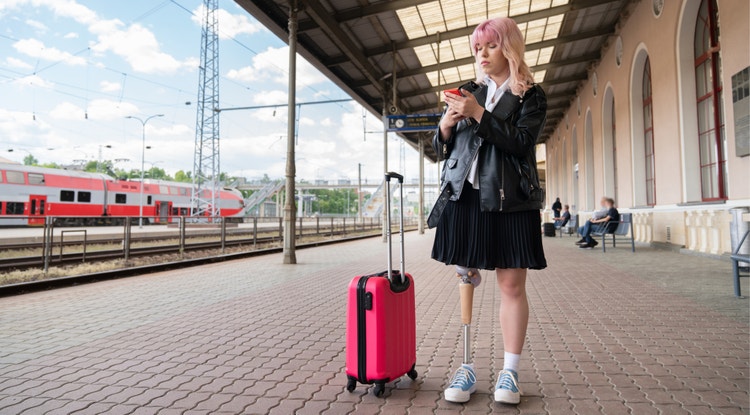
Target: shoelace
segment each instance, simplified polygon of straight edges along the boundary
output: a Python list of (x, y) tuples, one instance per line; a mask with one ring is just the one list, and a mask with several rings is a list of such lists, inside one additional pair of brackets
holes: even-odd
[(477, 381), (473, 372), (467, 368), (461, 367), (457, 371), (450, 385), (450, 388), (457, 387), (461, 387), (466, 386), (467, 383), (473, 383)]
[(496, 388), (508, 389), (512, 391), (518, 391), (520, 390), (515, 378), (510, 371), (503, 370), (500, 374)]

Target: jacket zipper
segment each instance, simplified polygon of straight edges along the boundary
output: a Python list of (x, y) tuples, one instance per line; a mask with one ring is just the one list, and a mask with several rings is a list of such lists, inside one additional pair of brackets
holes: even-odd
[(505, 174), (504, 163), (505, 159), (504, 156), (501, 160), (501, 186), (499, 190), (500, 194), (500, 202), (499, 211), (503, 211), (503, 203), (505, 199), (504, 186), (504, 178)]
[[(472, 158), (471, 159), (473, 164), (473, 161), (480, 149), (482, 144), (482, 142), (480, 142), (479, 146), (478, 146), (476, 151), (472, 154)], [(471, 164), (469, 167), (469, 169), (467, 169), (463, 178), (462, 183), (466, 181), (470, 172), (471, 168)]]

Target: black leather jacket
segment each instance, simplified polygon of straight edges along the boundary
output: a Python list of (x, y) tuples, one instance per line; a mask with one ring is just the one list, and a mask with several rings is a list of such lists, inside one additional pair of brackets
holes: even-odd
[[(441, 191), (449, 186), (450, 200), (458, 201), (469, 172), (474, 155), (478, 151), (478, 172), (481, 210), (487, 212), (510, 212), (542, 209), (544, 204), (544, 191), (539, 184), (535, 153), (535, 144), (545, 124), (547, 106), (546, 97), (540, 85), (533, 85), (521, 98), (506, 90), (492, 112), (485, 111), (479, 124), (470, 119), (463, 120), (455, 126), (449, 142), (442, 142), (439, 127), (433, 139), (433, 146), (438, 155), (446, 159), (441, 178)], [(486, 84), (473, 93), (482, 106), (486, 99), (487, 89)]]

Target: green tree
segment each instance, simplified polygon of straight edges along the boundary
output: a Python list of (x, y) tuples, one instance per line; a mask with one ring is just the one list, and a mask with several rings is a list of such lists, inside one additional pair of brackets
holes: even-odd
[(175, 174), (174, 176), (174, 180), (178, 182), (183, 182), (188, 183), (192, 182), (191, 173), (190, 171), (186, 172), (182, 170), (178, 170)]
[(327, 189), (313, 189), (308, 192), (316, 196), (316, 200), (313, 202), (312, 209), (314, 213), (329, 214), (337, 215), (356, 214), (358, 206), (356, 192), (354, 189), (337, 189), (333, 190)]
[(37, 166), (39, 162), (38, 161), (32, 154), (29, 154), (23, 158), (23, 164), (29, 166)]
[(174, 179), (166, 173), (165, 170), (154, 166), (150, 169), (145, 172), (145, 176), (152, 179), (161, 180), (168, 180), (170, 181)]

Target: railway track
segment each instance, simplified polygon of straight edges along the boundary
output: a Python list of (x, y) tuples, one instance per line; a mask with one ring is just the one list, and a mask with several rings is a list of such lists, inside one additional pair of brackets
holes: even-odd
[[(130, 247), (129, 252), (129, 258), (159, 255), (177, 254), (181, 252), (191, 252), (241, 246), (253, 246), (262, 245), (281, 240), (275, 232), (263, 232), (275, 234), (271, 236), (253, 237), (252, 232), (233, 233), (231, 239), (220, 241), (189, 242), (189, 239), (205, 238), (207, 235), (190, 235), (183, 248), (177, 244), (143, 247)], [(104, 261), (124, 258), (124, 249), (118, 249), (89, 251), (58, 254), (52, 253), (48, 266), (59, 266), (77, 264), (88, 262)], [(5, 258), (0, 259), (0, 273), (16, 270), (22, 270), (34, 268), (41, 268), (45, 265), (43, 255)], [(318, 235), (311, 234), (302, 236), (335, 237), (354, 233), (353, 230), (329, 230)], [(91, 245), (118, 244), (122, 242), (122, 238), (111, 238), (107, 240), (99, 240), (87, 242)], [(38, 243), (19, 244), (14, 249), (27, 249), (41, 250), (43, 245)], [(139, 238), (132, 242), (143, 242), (164, 241), (165, 237), (149, 237)], [(81, 245), (82, 241), (66, 241), (64, 245)], [(236, 239), (235, 237), (243, 233), (249, 237)], [(59, 243), (55, 242), (55, 248), (59, 250)], [(6, 244), (3, 248), (8, 249)]]

